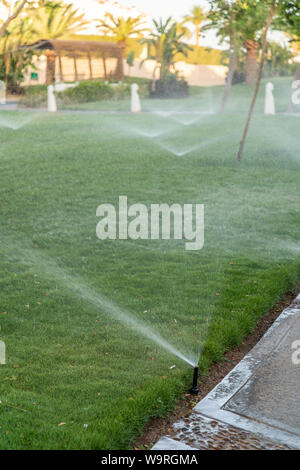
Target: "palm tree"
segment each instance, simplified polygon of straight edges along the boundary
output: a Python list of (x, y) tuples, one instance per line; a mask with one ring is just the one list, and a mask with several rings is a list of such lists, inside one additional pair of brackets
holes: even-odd
[[(84, 18), (84, 15), (78, 14), (78, 9), (74, 9), (71, 4), (66, 4), (61, 1), (56, 1), (40, 0), (38, 8), (34, 7), (31, 8), (31, 15), (34, 27), (34, 32), (33, 36), (36, 40), (43, 39), (57, 39), (76, 32), (80, 31), (87, 23)], [(55, 76), (55, 54), (51, 51), (46, 51), (47, 63), (47, 83), (52, 83)]]
[(126, 18), (120, 17), (115, 17), (110, 13), (106, 13), (104, 19), (100, 20), (100, 24), (98, 25), (98, 29), (103, 33), (113, 37), (121, 47), (121, 52), (123, 60), (124, 58), (126, 46), (128, 45), (128, 39), (132, 37), (140, 37), (145, 32), (149, 30), (143, 26), (144, 20), (143, 14), (137, 17), (130, 17)]
[(266, 57), (268, 64), (269, 73), (273, 76), (279, 77), (282, 70), (288, 65), (290, 60), (294, 58), (294, 53), (288, 48), (274, 41), (271, 41), (267, 43)]
[(189, 28), (190, 27), (186, 26), (186, 22), (184, 19), (183, 21), (177, 22), (177, 29), (180, 35), (181, 34), (182, 34), (182, 38), (185, 39), (191, 39), (192, 35), (192, 33)]
[(153, 79), (155, 79), (155, 73), (158, 67), (160, 71), (160, 80), (163, 80), (165, 76), (169, 73), (172, 66), (174, 66), (176, 55), (180, 53), (187, 56), (189, 50), (193, 50), (190, 46), (181, 41), (185, 35), (185, 31), (180, 31), (176, 22), (172, 23), (172, 19), (170, 16), (164, 23), (161, 17), (159, 21), (153, 20), (154, 29), (149, 38), (140, 39), (141, 44), (146, 44), (148, 49), (148, 55), (146, 60), (155, 60), (158, 64), (156, 69), (155, 67)]
[(240, 30), (244, 40), (244, 47), (246, 50), (246, 64), (245, 68), (246, 74), (246, 84), (254, 86), (256, 83), (258, 67), (258, 51), (261, 45), (264, 27), (268, 17), (268, 3), (257, 0), (252, 0), (247, 2), (241, 2), (241, 7), (239, 23)]
[(206, 15), (202, 7), (200, 6), (194, 6), (188, 15), (186, 15), (184, 21), (187, 22), (191, 23), (195, 26), (196, 40), (196, 47), (200, 46), (199, 45), (200, 32), (200, 28), (202, 24), (206, 19)]
[(210, 0), (211, 8), (207, 18), (210, 22), (206, 25), (206, 29), (216, 29), (219, 38), (222, 43), (225, 39), (229, 44), (228, 56), (229, 58), (229, 69), (226, 84), (220, 106), (220, 112), (224, 111), (226, 102), (230, 93), (234, 75), (238, 65), (238, 52), (241, 46), (241, 40), (238, 25), (238, 15), (239, 13), (238, 2), (235, 3), (222, 0)]
[(267, 45), (267, 38), (268, 32), (271, 26), (274, 19), (278, 13), (280, 9), (284, 4), (284, 0), (269, 0), (267, 4), (268, 6), (268, 16), (265, 25), (262, 42), (262, 49), (261, 56), (258, 73), (256, 81), (255, 89), (248, 114), (245, 127), (242, 138), (239, 148), (237, 158), (238, 162), (241, 161), (246, 140), (257, 98), (261, 82), (262, 77), (266, 51)]
[[(287, 1), (281, 8), (280, 14), (279, 27), (278, 29), (282, 29), (287, 32), (290, 37), (290, 41), (296, 54), (300, 52), (300, 23), (299, 6), (299, 2)], [(294, 79), (295, 81), (300, 80), (300, 64), (296, 71)], [(293, 90), (292, 88), (291, 93), (289, 108), (289, 112), (293, 112), (293, 100), (292, 98)]]
[(27, 0), (16, 1), (12, 1), (10, 2), (6, 0), (2, 0), (2, 2), (1, 2), (8, 12), (8, 15), (5, 21), (1, 24), (0, 31), (0, 39), (4, 36), (7, 29), (11, 22), (13, 22), (19, 15), (27, 4)]
[(78, 14), (78, 9), (74, 9), (72, 5), (57, 1), (40, 0), (38, 8), (34, 8), (32, 11), (32, 16), (34, 24), (34, 34), (37, 39), (57, 39), (70, 34), (80, 31), (87, 23), (83, 16), (85, 15)]
[(27, 65), (31, 65), (31, 61), (33, 52), (29, 50), (24, 50), (24, 45), (29, 43), (32, 37), (33, 31), (32, 24), (29, 17), (19, 17), (16, 20), (10, 23), (4, 36), (0, 40), (1, 71), (5, 79), (6, 84), (10, 83), (16, 85), (22, 80), (24, 71)]
[(225, 0), (209, 0), (211, 5), (211, 10), (208, 17), (212, 22), (204, 28), (212, 27), (216, 28), (221, 39), (227, 38), (230, 42), (229, 60), (229, 79), (233, 74), (233, 68), (237, 66), (238, 50), (243, 47), (246, 51), (246, 64), (245, 68), (246, 74), (246, 85), (255, 85), (257, 76), (257, 69), (258, 51), (261, 45), (264, 26), (267, 20), (268, 14), (268, 2), (262, 2), (259, 0), (237, 0), (233, 1)]

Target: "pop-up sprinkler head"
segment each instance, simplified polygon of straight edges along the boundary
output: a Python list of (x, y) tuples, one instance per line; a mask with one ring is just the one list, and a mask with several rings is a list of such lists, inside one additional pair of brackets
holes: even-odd
[(193, 384), (192, 389), (191, 387), (190, 393), (193, 395), (198, 395), (199, 391), (198, 386), (198, 375), (199, 369), (198, 365), (194, 367)]

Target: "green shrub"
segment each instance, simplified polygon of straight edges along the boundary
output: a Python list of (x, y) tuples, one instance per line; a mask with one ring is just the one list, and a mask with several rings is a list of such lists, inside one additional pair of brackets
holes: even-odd
[(112, 99), (117, 100), (121, 100), (130, 97), (130, 93), (131, 93), (130, 89), (130, 85), (126, 83), (112, 83), (110, 86), (110, 87), (113, 92), (113, 94)]
[[(130, 92), (131, 83), (136, 82), (132, 78), (131, 81), (127, 80), (123, 82), (112, 83), (108, 83), (100, 81), (90, 82), (80, 82), (79, 85), (74, 88), (70, 88), (62, 92), (57, 93), (58, 101), (59, 106), (65, 106), (83, 103), (113, 100), (117, 101), (118, 100), (128, 99), (130, 96), (131, 90)], [(140, 85), (140, 92), (142, 98), (148, 96), (147, 85), (143, 83)]]
[(148, 87), (150, 81), (152, 84), (152, 80), (146, 79), (147, 78), (135, 77), (127, 77), (129, 76), (125, 77), (123, 83), (128, 85), (129, 86), (129, 90), (128, 92), (130, 97), (130, 86), (134, 83), (138, 84), (139, 88), (139, 94), (141, 98), (149, 98), (149, 92)]
[(163, 80), (156, 80), (154, 88), (152, 82), (149, 83), (149, 94), (150, 98), (184, 98), (189, 96), (189, 88), (188, 84), (185, 80), (181, 79), (174, 75), (169, 75)]
[(36, 85), (32, 86), (29, 86), (24, 88), (24, 94), (18, 103), (22, 106), (33, 108), (38, 107), (43, 107), (47, 105), (47, 86), (45, 85)]
[(99, 101), (104, 100), (108, 100), (113, 99), (114, 91), (110, 85), (103, 82), (90, 82), (80, 82), (77, 86), (73, 88), (69, 88), (62, 92), (57, 93), (60, 103), (63, 104), (81, 103)]
[[(66, 107), (73, 105), (91, 102), (128, 99), (130, 96), (130, 92), (131, 84), (135, 82), (139, 84), (140, 90), (140, 96), (143, 98), (148, 97), (147, 83), (150, 81), (131, 78), (129, 79), (124, 79), (124, 82), (111, 83), (100, 81), (83, 81), (73, 88), (69, 88), (64, 91), (56, 93), (58, 107)], [(32, 107), (45, 107), (47, 104), (47, 85), (35, 85), (31, 86), (25, 87), (25, 93), (20, 102), (21, 106)]]

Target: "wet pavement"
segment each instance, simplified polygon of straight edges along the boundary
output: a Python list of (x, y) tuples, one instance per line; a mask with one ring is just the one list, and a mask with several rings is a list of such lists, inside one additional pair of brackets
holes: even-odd
[[(170, 430), (170, 434), (166, 440), (160, 441), (159, 447), (155, 446), (154, 450), (183, 450), (187, 449), (202, 450), (290, 450), (289, 446), (276, 443), (252, 433), (247, 432), (216, 420), (210, 419), (197, 413), (193, 413), (188, 417), (174, 424)], [(172, 441), (172, 447), (169, 446)]]
[(168, 450), (176, 448), (180, 450), (188, 446), (192, 449), (205, 450), (277, 450), (300, 449), (300, 295), (291, 306), (283, 312), (262, 339), (228, 375), (223, 379), (221, 383), (200, 402), (196, 406), (190, 416), (172, 425), (167, 436), (159, 441), (153, 449)]
[(300, 346), (300, 314), (285, 337), (265, 362), (259, 367), (257, 371), (245, 386), (229, 401), (225, 407), (227, 410), (259, 420), (271, 425), (279, 427), (298, 434), (300, 440), (300, 366), (296, 366), (292, 361), (292, 345), (298, 340)]

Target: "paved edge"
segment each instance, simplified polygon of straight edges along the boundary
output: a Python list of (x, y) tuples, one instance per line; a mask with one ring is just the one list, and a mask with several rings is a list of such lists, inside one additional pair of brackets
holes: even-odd
[(165, 450), (199, 450), (197, 449), (189, 446), (183, 443), (184, 442), (177, 441), (168, 437), (162, 437), (154, 446), (151, 450), (160, 450), (158, 451)]
[[(200, 420), (201, 415), (206, 417), (260, 436), (270, 441), (296, 449), (300, 449), (300, 436), (284, 430), (268, 425), (256, 420), (239, 415), (224, 408), (228, 402), (246, 383), (255, 373), (257, 369), (268, 357), (279, 344), (292, 327), (295, 321), (295, 317), (300, 315), (300, 295), (299, 295), (290, 306), (284, 310), (258, 343), (254, 347), (237, 365), (207, 396), (194, 407), (193, 412)], [(186, 446), (183, 442), (175, 441), (167, 437), (162, 437), (152, 449), (155, 450), (174, 450), (170, 441), (175, 442), (180, 446)], [(175, 450), (179, 450), (178, 446)]]

